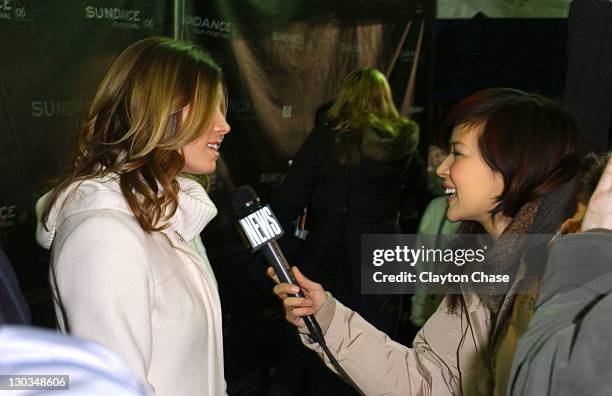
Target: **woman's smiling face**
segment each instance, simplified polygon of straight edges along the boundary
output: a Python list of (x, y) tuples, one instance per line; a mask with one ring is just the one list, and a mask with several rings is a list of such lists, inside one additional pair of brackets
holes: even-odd
[(451, 221), (464, 221), (468, 220), (479, 222), (488, 232), (493, 224), (493, 220), (490, 213), (498, 203), (498, 199), (504, 190), (504, 182), (501, 174), (491, 169), (482, 156), (479, 149), (478, 140), (484, 124), (462, 124), (455, 127), (451, 137), (451, 152), (437, 169), (437, 175), (443, 178), (443, 184), (448, 196), (448, 203), (447, 218)]
[[(226, 120), (220, 105), (218, 105), (209, 126), (204, 129), (199, 137), (184, 146), (181, 150), (185, 160), (185, 163), (183, 171), (195, 174), (211, 174), (215, 172), (216, 168), (216, 162), (220, 156), (219, 152), (219, 148), (225, 136), (231, 129)], [(188, 109), (183, 110), (183, 118), (188, 110)]]

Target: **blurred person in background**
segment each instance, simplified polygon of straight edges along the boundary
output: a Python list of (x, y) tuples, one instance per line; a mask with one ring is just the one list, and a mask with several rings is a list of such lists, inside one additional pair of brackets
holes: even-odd
[[(397, 321), (400, 296), (361, 294), (361, 278), (360, 243), (362, 234), (391, 234), (402, 233), (398, 222), (403, 200), (413, 185), (409, 168), (419, 141), (419, 128), (414, 122), (399, 115), (393, 101), (389, 85), (384, 75), (376, 68), (360, 68), (350, 73), (344, 81), (338, 95), (324, 117), (319, 114), (320, 125), (310, 133), (296, 155), (281, 188), (279, 217), (285, 221), (295, 220), (307, 206), (309, 231), (302, 254), (296, 260), (308, 276), (323, 280), (333, 292), (382, 331), (392, 333)], [(352, 390), (325, 368), (315, 356), (310, 366), (312, 374), (308, 378), (307, 393), (317, 395), (353, 394)]]
[(584, 162), (579, 183), (579, 201), (576, 214), (562, 226), (563, 235), (556, 239), (549, 254), (534, 314), (525, 333), (518, 342), (507, 391), (508, 395), (552, 394), (557, 395), (610, 394), (612, 390), (609, 379), (612, 368), (612, 337), (610, 331), (612, 322), (612, 154), (601, 156), (589, 155)]
[[(0, 377), (0, 390), (12, 396), (34, 396), (51, 394), (62, 396), (151, 396), (151, 392), (142, 382), (137, 379), (133, 372), (117, 354), (95, 343), (59, 334), (50, 330), (14, 325), (0, 326)], [(36, 380), (38, 375), (38, 384), (42, 380), (48, 387), (42, 385), (34, 386)]]

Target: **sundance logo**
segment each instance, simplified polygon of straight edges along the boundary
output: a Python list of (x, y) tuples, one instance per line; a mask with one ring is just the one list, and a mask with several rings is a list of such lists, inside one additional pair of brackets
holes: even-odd
[(416, 53), (415, 50), (412, 50), (408, 49), (406, 50), (401, 52), (399, 57), (401, 62), (412, 62), (415, 58)]
[(231, 38), (233, 32), (231, 22), (222, 20), (218, 20), (211, 18), (204, 18), (192, 15), (185, 15), (184, 25), (191, 28), (193, 33), (203, 35), (228, 39)]
[(262, 183), (274, 184), (279, 185), (281, 184), (284, 178), (285, 173), (262, 173), (260, 176), (259, 181)]
[(44, 117), (65, 117), (80, 116), (87, 105), (86, 102), (63, 100), (43, 100), (41, 101), (33, 101), (31, 104), (32, 116), (37, 118)]
[(252, 103), (246, 100), (238, 99), (230, 99), (228, 102), (228, 111), (235, 113), (254, 113), (255, 109)]
[(272, 31), (272, 41), (276, 42), (280, 42), (292, 47), (301, 48), (305, 48), (305, 43), (304, 36), (296, 34), (276, 31)]
[(7, 20), (24, 20), (28, 19), (30, 15), (30, 11), (26, 6), (19, 3), (14, 0), (0, 0), (0, 19)]
[(95, 20), (103, 20), (110, 21), (114, 27), (132, 29), (150, 29), (155, 27), (155, 22), (153, 18), (147, 18), (143, 16), (142, 10), (137, 9), (133, 9), (113, 7), (85, 6), (84, 11), (86, 19)]
[(341, 52), (345, 52), (357, 54), (364, 52), (362, 47), (358, 45), (351, 43), (344, 42), (340, 43), (340, 50)]
[(249, 120), (256, 119), (257, 115), (256, 110), (252, 103), (246, 100), (240, 99), (230, 99), (228, 102), (228, 114), (232, 120)]
[(0, 206), (0, 228), (5, 227), (12, 226), (18, 223), (22, 223), (28, 221), (28, 214), (26, 210), (18, 210), (17, 205), (8, 205), (4, 206)]

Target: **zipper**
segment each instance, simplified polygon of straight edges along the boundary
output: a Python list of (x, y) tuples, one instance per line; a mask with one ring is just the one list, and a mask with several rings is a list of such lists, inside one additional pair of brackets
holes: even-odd
[(186, 244), (186, 242), (184, 238), (175, 230), (174, 231), (174, 232), (181, 243)]

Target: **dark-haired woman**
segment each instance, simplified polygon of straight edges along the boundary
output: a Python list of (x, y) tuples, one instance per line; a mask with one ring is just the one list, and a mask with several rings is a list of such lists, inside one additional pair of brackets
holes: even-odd
[(70, 175), (38, 204), (45, 211), (36, 238), (47, 249), (52, 246), (52, 283), (59, 322), (62, 330), (96, 342), (118, 353), (135, 373), (158, 395), (222, 395), (226, 393), (224, 375), (220, 304), (216, 281), (199, 234), (218, 212), (201, 184), (184, 174), (212, 174), (215, 170), (221, 142), (230, 129), (225, 119), (225, 98), (220, 69), (206, 52), (193, 45), (161, 37), (153, 37), (136, 42), (120, 54), (103, 78), (86, 116), (85, 125), (79, 137), (79, 149)]
[[(534, 263), (521, 256), (525, 247), (517, 236), (532, 234), (555, 234), (566, 218), (570, 217), (576, 206), (575, 178), (580, 162), (577, 127), (569, 114), (548, 99), (511, 89), (489, 89), (472, 95), (456, 106), (449, 116), (451, 153), (438, 169), (449, 197), (448, 220), (463, 222), (459, 233), (486, 233), (497, 241), (488, 254), (488, 265), (495, 265), (498, 272), (507, 273), (512, 281), (505, 293), (497, 294), (488, 283), (445, 296), (439, 308), (417, 335), (411, 348), (395, 343), (354, 312), (326, 293), (321, 285), (308, 279), (295, 269), (296, 277), (307, 298), (286, 297), (296, 286), (278, 284), (274, 290), (284, 302), (287, 319), (296, 326), (304, 326), (301, 316), (315, 314), (324, 329), (327, 343), (347, 372), (367, 395), (505, 395), (510, 366), (518, 337), (523, 333), (532, 314), (542, 263)], [(320, 352), (319, 348), (304, 337), (304, 344)], [(513, 290), (523, 290), (524, 294), (515, 294)]]

